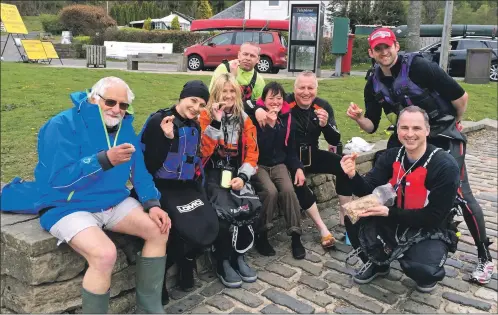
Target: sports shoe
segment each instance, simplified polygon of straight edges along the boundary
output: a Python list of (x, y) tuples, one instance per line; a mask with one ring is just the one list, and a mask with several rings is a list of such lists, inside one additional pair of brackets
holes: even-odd
[(471, 276), (471, 280), (481, 284), (486, 284), (490, 282), (493, 273), (494, 267), (494, 262), (489, 260), (485, 257), (481, 257), (483, 258), (479, 258), (478, 263), (475, 270), (472, 274)]
[(390, 266), (389, 265), (381, 266), (377, 266), (369, 261), (362, 266), (362, 267), (353, 277), (354, 282), (358, 283), (359, 284), (365, 284), (369, 283), (379, 276), (384, 276), (389, 274), (390, 270)]
[(229, 261), (230, 260), (221, 260), (217, 262), (217, 269), (216, 271), (217, 275), (220, 280), (226, 287), (231, 288), (237, 288), (241, 287), (242, 283), (242, 280), (238, 273), (233, 269)]
[(257, 275), (255, 271), (249, 267), (245, 261), (244, 256), (245, 255), (237, 254), (232, 254), (230, 261), (231, 265), (233, 269), (240, 277), (244, 282), (255, 282), (257, 279)]
[(428, 293), (431, 292), (436, 288), (437, 282), (433, 282), (435, 283), (426, 284), (422, 285), (423, 284), (417, 284), (417, 285), (416, 289), (420, 292), (424, 293)]

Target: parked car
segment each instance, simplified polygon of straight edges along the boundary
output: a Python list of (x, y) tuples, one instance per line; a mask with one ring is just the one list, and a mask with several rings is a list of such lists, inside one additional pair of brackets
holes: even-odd
[[(466, 69), (467, 49), (472, 48), (492, 48), (492, 54), (490, 70), (490, 81), (498, 81), (498, 45), (497, 40), (491, 37), (475, 36), (467, 36), (465, 37), (456, 37), (452, 38), (450, 44), (451, 43), (448, 60), (448, 72), (450, 76), (457, 77), (464, 77)], [(441, 42), (438, 42), (425, 47), (420, 50), (420, 53), (427, 59), (439, 63), (440, 57)]]
[(287, 45), (286, 40), (279, 32), (271, 31), (229, 31), (214, 36), (201, 43), (185, 48), (184, 53), (188, 59), (188, 69), (195, 71), (216, 67), (225, 59), (231, 60), (236, 58), (241, 45), (245, 42), (254, 42), (258, 44), (261, 49), (260, 60), (256, 67), (259, 72), (268, 73), (278, 73), (280, 69), (285, 69), (287, 66)]

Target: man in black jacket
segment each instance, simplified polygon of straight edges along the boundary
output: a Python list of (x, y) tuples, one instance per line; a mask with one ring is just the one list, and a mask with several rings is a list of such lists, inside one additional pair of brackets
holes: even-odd
[[(342, 168), (351, 179), (354, 195), (363, 196), (371, 193), (376, 187), (390, 183), (397, 194), (395, 205), (389, 207), (382, 205), (370, 207), (359, 214), (360, 220), (353, 225), (346, 217), (346, 226), (351, 243), (356, 248), (360, 247), (359, 230), (368, 231), (374, 223), (386, 232), (384, 239), (396, 239), (396, 243), (391, 247), (392, 251), (399, 245), (406, 229), (417, 230), (431, 236), (408, 247), (402, 256), (397, 257), (404, 272), (417, 283), (417, 289), (422, 292), (430, 292), (445, 275), (444, 264), (446, 260), (449, 247), (454, 249), (456, 237), (454, 231), (449, 231), (452, 211), (456, 197), (459, 183), (459, 169), (455, 160), (450, 154), (428, 143), (426, 139), (430, 131), (428, 115), (417, 106), (409, 106), (400, 112), (397, 128), (398, 139), (403, 144), (403, 148), (390, 148), (379, 159), (374, 168), (363, 177), (355, 171), (355, 155), (345, 155), (341, 161)], [(381, 266), (371, 262), (364, 247), (360, 256), (365, 264), (354, 277), (354, 281), (361, 284), (368, 283), (378, 276), (389, 274), (389, 264)], [(441, 238), (435, 237), (438, 235), (446, 236)], [(453, 232), (453, 238), (449, 236)]]

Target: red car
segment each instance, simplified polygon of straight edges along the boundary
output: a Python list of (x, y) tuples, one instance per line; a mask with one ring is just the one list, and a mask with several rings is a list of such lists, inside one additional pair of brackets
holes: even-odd
[(246, 30), (244, 31), (230, 31), (216, 35), (199, 44), (191, 46), (185, 49), (184, 54), (188, 59), (188, 69), (195, 71), (202, 70), (206, 68), (212, 68), (216, 67), (225, 59), (231, 60), (236, 59), (241, 44), (248, 41), (258, 43), (261, 49), (260, 57), (260, 61), (256, 67), (259, 72), (268, 73), (278, 73), (280, 69), (287, 69), (287, 45), (286, 40), (279, 32), (273, 31), (262, 31)]

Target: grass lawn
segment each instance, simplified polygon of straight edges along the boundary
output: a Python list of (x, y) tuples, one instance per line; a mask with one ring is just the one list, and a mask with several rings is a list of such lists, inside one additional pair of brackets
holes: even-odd
[[(27, 179), (33, 179), (33, 169), (37, 161), (36, 147), (38, 129), (52, 116), (72, 106), (68, 93), (89, 88), (102, 77), (111, 75), (123, 78), (133, 90), (136, 96), (134, 104), (136, 115), (134, 123), (135, 129), (139, 131), (149, 114), (160, 108), (169, 107), (175, 103), (184, 83), (189, 80), (199, 79), (209, 84), (210, 76), (197, 75), (133, 73), (119, 70), (59, 68), (49, 67), (43, 65), (1, 62), (1, 69), (1, 181), (6, 182), (17, 176)], [(350, 102), (356, 102), (363, 108), (363, 89), (365, 82), (363, 77), (349, 77), (341, 79), (320, 80), (319, 95), (331, 103), (335, 111), (336, 120), (341, 131), (344, 143), (353, 136), (359, 136), (369, 141), (377, 140), (389, 137), (384, 131), (389, 124), (384, 117), (377, 133), (370, 135), (360, 131), (359, 127), (346, 116), (345, 112)], [(470, 95), (470, 99), (466, 119), (476, 121), (487, 117), (497, 119), (497, 84), (477, 85), (462, 84)], [(291, 91), (293, 81), (288, 79), (279, 80), (287, 91)]]
[(28, 32), (43, 31), (43, 28), (40, 17), (38, 16), (23, 16), (22, 18), (26, 27), (28, 31)]

